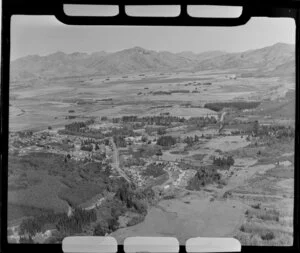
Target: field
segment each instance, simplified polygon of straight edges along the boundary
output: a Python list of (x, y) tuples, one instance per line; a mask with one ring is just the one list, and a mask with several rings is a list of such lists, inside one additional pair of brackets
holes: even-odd
[[(187, 117), (191, 117), (197, 115), (216, 115), (216, 112), (203, 108), (181, 108), (177, 105), (187, 101), (192, 106), (203, 106), (207, 103), (221, 101), (229, 101), (233, 99), (252, 99), (259, 100), (260, 93), (265, 95), (267, 91), (272, 90), (272, 100), (285, 93), (275, 93), (276, 90), (282, 90), (281, 83), (279, 78), (245, 78), (228, 81), (228, 79), (224, 78), (225, 74), (215, 74), (211, 72), (207, 79), (211, 81), (211, 86), (200, 85), (197, 89), (200, 93), (174, 93), (171, 95), (152, 95), (153, 92), (162, 90), (165, 86), (169, 90), (180, 90), (189, 87), (190, 91), (195, 90), (195, 86), (186, 86), (186, 84), (192, 84), (193, 80), (201, 80), (203, 73), (185, 73), (171, 74), (163, 76), (154, 73), (145, 75), (144, 79), (137, 75), (132, 77), (133, 80), (128, 79), (124, 80), (121, 76), (110, 77), (109, 82), (102, 77), (94, 77), (92, 81), (88, 78), (64, 79), (51, 82), (51, 88), (47, 82), (32, 83), (24, 88), (20, 85), (13, 88), (13, 95), (11, 101), (10, 127), (11, 131), (29, 129), (42, 129), (49, 126), (61, 126), (71, 121), (65, 118), (70, 114), (68, 110), (74, 110), (73, 114), (77, 116), (76, 121), (81, 120), (87, 117), (94, 116), (100, 117), (109, 115), (114, 116), (137, 114), (152, 115), (167, 112), (162, 106), (176, 106), (166, 110), (173, 115)], [(292, 84), (286, 84), (286, 89), (293, 88)], [(247, 86), (247, 92), (242, 88)], [(227, 89), (232, 86), (232, 91)], [(22, 109), (22, 113), (17, 112)], [(139, 104), (138, 108), (135, 104)], [(136, 95), (141, 92), (142, 94)]]
[(129, 236), (170, 236), (178, 238), (180, 243), (184, 244), (187, 238), (202, 236), (206, 237), (217, 236), (224, 236), (231, 235), (236, 227), (240, 224), (243, 217), (243, 206), (234, 201), (216, 201), (212, 202), (207, 198), (200, 197), (196, 194), (189, 194), (191, 195), (178, 199), (161, 201), (158, 206), (152, 207), (149, 211), (144, 221), (141, 223), (132, 227), (120, 229), (112, 234), (118, 241), (118, 243), (123, 243), (124, 239)]
[(86, 226), (79, 229), (81, 234), (113, 235), (121, 244), (127, 236), (176, 236), (182, 245), (189, 237), (206, 236), (235, 237), (245, 245), (291, 245), (293, 235), (294, 133), (295, 124), (294, 113), (288, 113), (295, 103), (293, 82), (277, 77), (239, 77), (229, 80), (228, 75), (236, 75), (235, 70), (221, 71), (158, 73), (152, 72), (123, 75), (70, 77), (21, 83), (16, 83), (11, 87), (10, 116), (9, 204), (10, 222), (20, 224), (29, 217), (46, 217), (47, 212), (54, 211), (60, 215), (68, 213), (66, 224), (71, 224), (72, 213), (81, 208), (86, 211), (95, 210), (96, 218), (83, 222)]

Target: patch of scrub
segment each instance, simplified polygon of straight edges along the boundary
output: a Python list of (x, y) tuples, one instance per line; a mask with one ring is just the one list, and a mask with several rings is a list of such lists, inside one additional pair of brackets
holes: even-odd
[(242, 148), (247, 146), (252, 142), (247, 141), (246, 138), (241, 138), (241, 136), (223, 136), (225, 137), (220, 137), (212, 139), (204, 145), (210, 149), (215, 149), (213, 150), (219, 149), (224, 152), (230, 151)]

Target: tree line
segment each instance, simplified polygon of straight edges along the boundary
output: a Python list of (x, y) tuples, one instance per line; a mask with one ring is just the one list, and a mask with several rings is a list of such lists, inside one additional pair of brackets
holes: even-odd
[(248, 101), (236, 101), (234, 102), (222, 102), (206, 103), (204, 107), (214, 111), (220, 111), (225, 108), (234, 108), (240, 110), (249, 109), (253, 109), (259, 106), (260, 104), (260, 102)]
[(119, 123), (123, 122), (124, 123), (132, 123), (137, 122), (150, 125), (159, 125), (168, 126), (172, 124), (170, 123), (176, 122), (176, 123), (180, 122), (181, 123), (185, 122), (185, 118), (181, 117), (173, 116), (148, 116), (144, 117), (132, 116), (123, 116), (119, 118), (113, 118), (112, 121), (114, 123)]
[(40, 215), (33, 218), (23, 220), (20, 226), (20, 235), (27, 235), (31, 237), (35, 236), (38, 232), (44, 232), (46, 225), (53, 224), (59, 232), (64, 234), (69, 235), (82, 232), (84, 227), (92, 222), (96, 221), (97, 217), (96, 212), (93, 210), (86, 211), (79, 208), (75, 208), (74, 212), (70, 217), (65, 213), (54, 213)]

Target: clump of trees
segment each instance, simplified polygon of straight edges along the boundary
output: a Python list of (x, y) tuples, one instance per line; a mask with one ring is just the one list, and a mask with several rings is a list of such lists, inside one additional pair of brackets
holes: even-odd
[(135, 185), (125, 183), (117, 190), (115, 195), (114, 198), (121, 201), (126, 207), (139, 214), (145, 216), (147, 213), (147, 207), (149, 202), (153, 201), (155, 195), (154, 191), (150, 188), (142, 189), (144, 190), (138, 189), (136, 189)]
[(157, 145), (164, 146), (166, 147), (171, 146), (175, 144), (176, 144), (176, 138), (171, 136), (160, 136), (157, 141)]
[(229, 157), (217, 157), (219, 158), (213, 157), (213, 164), (223, 169), (229, 169), (230, 167), (230, 166), (234, 165), (234, 161), (235, 162), (232, 156), (227, 156)]
[(140, 123), (139, 127), (142, 127), (146, 125), (156, 125), (169, 126), (173, 123), (180, 123), (185, 122), (185, 118), (181, 117), (166, 115), (168, 116), (163, 115), (155, 116), (151, 116), (139, 117), (134, 115), (132, 116), (125, 116), (118, 118), (113, 118), (112, 121), (114, 123)]
[(121, 127), (116, 127), (112, 128), (110, 132), (105, 132), (100, 129), (89, 129), (87, 126), (94, 123), (94, 120), (89, 120), (85, 122), (74, 122), (70, 124), (65, 125), (65, 129), (63, 130), (59, 130), (58, 134), (59, 133), (61, 134), (76, 135), (84, 137), (99, 139), (116, 136), (138, 136), (139, 134), (134, 132), (132, 126), (130, 125), (125, 125)]
[(118, 219), (112, 218), (108, 219), (101, 219), (100, 222), (98, 222), (94, 229), (94, 236), (104, 236), (108, 233), (110, 233), (118, 229), (119, 224), (117, 220)]
[(73, 132), (81, 132), (83, 127), (84, 128), (87, 127), (87, 126), (95, 123), (94, 119), (89, 119), (91, 120), (88, 120), (84, 122), (75, 122), (65, 125), (65, 130), (67, 130)]
[(260, 102), (253, 102), (241, 101), (238, 101), (234, 102), (220, 102), (210, 103), (206, 103), (204, 107), (210, 109), (214, 111), (220, 111), (225, 108), (234, 108), (240, 110), (249, 109), (253, 109), (259, 106), (260, 104)]
[(216, 118), (212, 116), (213, 117), (209, 117), (207, 116), (205, 117), (192, 117), (187, 120), (187, 124), (190, 125), (196, 125), (198, 127), (204, 127), (211, 124), (216, 124), (217, 122)]
[(189, 190), (199, 190), (207, 185), (215, 182), (217, 183), (220, 181), (221, 177), (221, 175), (217, 172), (216, 168), (212, 167), (207, 167), (201, 166), (203, 167), (200, 167), (194, 177), (190, 179), (186, 188)]
[(184, 143), (187, 143), (188, 146), (191, 146), (199, 141), (199, 138), (196, 134), (194, 137), (190, 136), (185, 137), (183, 140)]

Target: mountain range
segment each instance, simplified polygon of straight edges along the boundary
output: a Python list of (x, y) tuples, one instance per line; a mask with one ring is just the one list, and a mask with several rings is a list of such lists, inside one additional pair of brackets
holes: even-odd
[(238, 72), (249, 71), (249, 69), (254, 69), (256, 73), (277, 75), (283, 75), (295, 73), (295, 45), (282, 43), (278, 43), (271, 46), (258, 49), (235, 53), (229, 53), (222, 51), (210, 51), (197, 54), (189, 51), (177, 53), (173, 53), (166, 51), (157, 51), (149, 50), (139, 47), (135, 47), (111, 53), (108, 53), (103, 51), (89, 54), (77, 52), (69, 54), (58, 52), (45, 56), (33, 55), (22, 57), (11, 62), (11, 80), (20, 80), (36, 78), (46, 78), (76, 76), (101, 75), (112, 75), (151, 72), (193, 71), (210, 70), (219, 70), (234, 69)]

